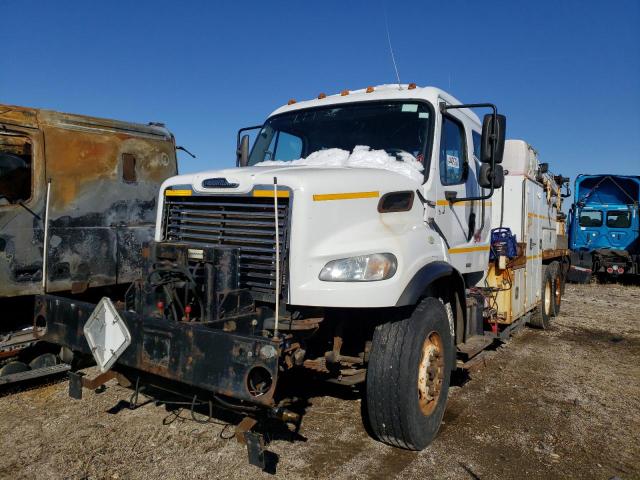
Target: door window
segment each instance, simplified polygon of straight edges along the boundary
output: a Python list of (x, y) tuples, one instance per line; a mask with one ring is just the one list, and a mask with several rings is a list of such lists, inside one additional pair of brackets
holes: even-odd
[(465, 180), (467, 168), (464, 128), (461, 124), (448, 117), (443, 117), (443, 122), (440, 146), (440, 177), (442, 185), (453, 185), (462, 183)]
[(28, 200), (31, 196), (32, 168), (32, 151), (31, 144), (28, 138), (22, 136), (2, 134), (0, 137), (0, 205), (16, 204)]

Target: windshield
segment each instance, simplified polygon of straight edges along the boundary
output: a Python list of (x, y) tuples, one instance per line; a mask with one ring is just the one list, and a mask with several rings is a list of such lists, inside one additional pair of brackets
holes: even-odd
[(357, 103), (289, 112), (267, 120), (257, 137), (249, 159), (249, 165), (270, 160), (289, 161), (306, 157), (315, 152), (327, 149), (336, 148), (352, 152), (356, 146), (367, 146), (375, 150), (384, 150), (400, 159), (404, 152), (409, 153), (423, 164), (427, 148), (427, 140), (431, 118), (430, 108), (425, 103), (401, 101)]
[(631, 224), (631, 217), (629, 211), (609, 211), (607, 214), (607, 227), (612, 228), (629, 228)]
[(602, 212), (594, 210), (581, 210), (579, 218), (579, 225), (582, 227), (598, 227), (602, 226)]

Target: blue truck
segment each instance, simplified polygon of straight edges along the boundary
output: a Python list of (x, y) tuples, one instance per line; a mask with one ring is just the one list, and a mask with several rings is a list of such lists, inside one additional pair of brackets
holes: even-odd
[(630, 176), (603, 174), (599, 175), (580, 175), (575, 179), (574, 201), (569, 213), (569, 242), (572, 267), (569, 273), (569, 280), (584, 282), (594, 275), (600, 280), (614, 280), (620, 276), (640, 275), (640, 221), (639, 217), (640, 185), (640, 176)]

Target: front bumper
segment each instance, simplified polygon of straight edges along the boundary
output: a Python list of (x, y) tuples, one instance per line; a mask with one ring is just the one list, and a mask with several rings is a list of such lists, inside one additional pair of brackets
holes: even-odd
[[(133, 312), (119, 311), (131, 334), (131, 343), (111, 369), (118, 371), (119, 366), (145, 373), (231, 398), (269, 407), (274, 405), (273, 395), (275, 390), (280, 352), (280, 346), (268, 338), (227, 332), (195, 323), (171, 322), (161, 318), (148, 317), (144, 318)], [(83, 327), (96, 305), (51, 295), (43, 295), (36, 298), (35, 325), (46, 326), (41, 340), (67, 347), (74, 351), (90, 355), (91, 351), (83, 333)], [(257, 393), (250, 385), (251, 376), (258, 374), (262, 378), (270, 378), (269, 388)]]

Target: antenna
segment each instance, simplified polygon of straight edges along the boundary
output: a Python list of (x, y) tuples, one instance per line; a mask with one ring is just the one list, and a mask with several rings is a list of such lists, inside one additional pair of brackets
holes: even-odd
[(391, 57), (395, 72), (399, 89), (402, 90), (399, 73), (396, 62), (392, 46), (390, 35), (389, 25), (386, 4), (384, 10), (385, 19), (386, 33)]

